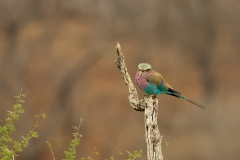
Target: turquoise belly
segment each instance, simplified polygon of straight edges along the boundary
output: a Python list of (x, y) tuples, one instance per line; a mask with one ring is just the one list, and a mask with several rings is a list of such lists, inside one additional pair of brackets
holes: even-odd
[(159, 94), (158, 91), (158, 90), (156, 86), (157, 85), (154, 85), (150, 83), (149, 83), (145, 89), (143, 91), (148, 94), (156, 94), (154, 95)]

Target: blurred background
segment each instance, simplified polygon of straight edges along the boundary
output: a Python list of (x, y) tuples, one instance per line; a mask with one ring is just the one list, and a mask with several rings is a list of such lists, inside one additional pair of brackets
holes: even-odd
[[(145, 1), (107, 0), (103, 1), (85, 0), (9, 0), (0, 2), (0, 119), (4, 118), (15, 102), (13, 96), (18, 94), (23, 86), (23, 92), (26, 96), (24, 105), (25, 113), (17, 123), (17, 131), (14, 135), (16, 139), (21, 139), (35, 124), (34, 115), (43, 110), (47, 115), (47, 119), (40, 122), (38, 129), (41, 138), (32, 140), (29, 147), (20, 154), (19, 160), (52, 160), (52, 155), (45, 141), (51, 142), (56, 159), (64, 158), (63, 151), (69, 148), (69, 144), (74, 131), (72, 127), (79, 124), (79, 117), (84, 119), (80, 131), (83, 136), (77, 151), (78, 159), (88, 156), (97, 149), (100, 155), (92, 158), (102, 160), (113, 156), (117, 159), (123, 159), (124, 156), (119, 156), (118, 151), (124, 152), (142, 149), (146, 152), (143, 112), (137, 112), (131, 108), (128, 102), (128, 89), (125, 85), (116, 66), (115, 41), (120, 42), (129, 72), (133, 81), (138, 63), (145, 62), (150, 63), (156, 71), (160, 72), (172, 87), (186, 96), (208, 107), (204, 110), (184, 101), (170, 96), (162, 95), (157, 97), (160, 99), (158, 121), (160, 132), (170, 145), (162, 144), (164, 159), (169, 160), (177, 159), (182, 160), (213, 160), (240, 159), (240, 106), (240, 76), (239, 72), (240, 66), (240, 1), (234, 0), (223, 1), (211, 0), (192, 1), (188, 0), (173, 0), (165, 1), (151, 0)], [(138, 89), (140, 99), (144, 94)], [(140, 159), (147, 159), (146, 154)], [(5, 123), (0, 121), (0, 125)]]

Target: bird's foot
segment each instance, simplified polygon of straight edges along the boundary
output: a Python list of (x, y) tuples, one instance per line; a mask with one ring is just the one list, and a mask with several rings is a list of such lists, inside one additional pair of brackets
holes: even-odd
[(152, 97), (153, 99), (156, 98), (156, 95), (152, 94), (148, 94), (150, 95), (146, 95), (144, 96), (148, 98)]

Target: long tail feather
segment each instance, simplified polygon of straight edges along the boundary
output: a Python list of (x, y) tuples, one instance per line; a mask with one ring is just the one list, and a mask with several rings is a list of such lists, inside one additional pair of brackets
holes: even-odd
[(184, 99), (193, 104), (194, 104), (203, 109), (207, 108), (201, 104), (198, 103), (194, 101), (189, 99)]
[(182, 94), (172, 89), (167, 90), (170, 91), (166, 94), (170, 95), (183, 99), (193, 104), (194, 104), (203, 109), (207, 108), (201, 104), (198, 103), (185, 97), (186, 96), (180, 95)]

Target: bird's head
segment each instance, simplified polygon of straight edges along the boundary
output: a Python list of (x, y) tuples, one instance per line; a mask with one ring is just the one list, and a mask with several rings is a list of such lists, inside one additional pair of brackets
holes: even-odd
[(140, 63), (138, 66), (138, 71), (140, 74), (141, 75), (146, 75), (148, 71), (152, 69), (152, 66), (150, 64), (146, 63)]
[(152, 69), (152, 66), (150, 64), (146, 63), (141, 63), (138, 65), (138, 69), (141, 71), (146, 71)]

